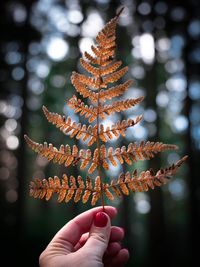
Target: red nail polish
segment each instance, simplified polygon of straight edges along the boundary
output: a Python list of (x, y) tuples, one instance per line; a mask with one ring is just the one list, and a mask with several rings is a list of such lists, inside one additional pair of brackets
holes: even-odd
[(108, 219), (105, 213), (101, 212), (100, 212), (96, 213), (96, 214), (94, 218), (94, 225), (97, 227), (105, 227), (107, 225)]

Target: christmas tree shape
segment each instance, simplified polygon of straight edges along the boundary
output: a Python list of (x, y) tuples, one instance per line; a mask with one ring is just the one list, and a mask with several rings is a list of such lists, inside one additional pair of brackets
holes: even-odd
[[(81, 139), (87, 143), (88, 149), (81, 149), (76, 145), (71, 146), (62, 144), (59, 149), (50, 144), (40, 144), (35, 142), (25, 135), (25, 139), (29, 147), (40, 155), (55, 163), (64, 164), (66, 168), (71, 165), (77, 165), (82, 170), (86, 169), (88, 174), (85, 179), (80, 176), (76, 177), (63, 174), (62, 179), (56, 176), (41, 180), (37, 178), (30, 182), (30, 195), (36, 198), (49, 200), (53, 194), (58, 194), (58, 202), (73, 200), (75, 202), (82, 200), (83, 204), (90, 200), (94, 206), (100, 198), (101, 203), (104, 208), (104, 199), (106, 196), (109, 200), (113, 200), (115, 196), (129, 195), (129, 192), (145, 191), (164, 184), (175, 174), (182, 163), (186, 160), (187, 155), (169, 167), (154, 172), (152, 169), (144, 171), (138, 174), (137, 169), (132, 172), (121, 173), (117, 179), (111, 179), (107, 184), (101, 172), (102, 168), (108, 171), (110, 163), (114, 166), (125, 163), (131, 165), (140, 160), (149, 160), (155, 156), (158, 152), (163, 152), (167, 150), (175, 150), (178, 146), (159, 142), (149, 142), (131, 143), (127, 146), (119, 147), (115, 149), (111, 146), (107, 148), (104, 143), (120, 136), (125, 137), (126, 128), (133, 127), (141, 121), (142, 116), (138, 116), (134, 119), (123, 120), (106, 127), (100, 122), (111, 114), (124, 111), (140, 103), (144, 99), (142, 97), (117, 101), (113, 101), (114, 98), (124, 94), (132, 83), (132, 80), (128, 80), (123, 83), (112, 85), (120, 80), (128, 71), (128, 67), (119, 68), (123, 63), (119, 60), (115, 60), (116, 37), (116, 27), (119, 16), (123, 9), (121, 9), (114, 18), (110, 20), (98, 34), (96, 38), (97, 45), (91, 45), (94, 56), (86, 52), (80, 60), (80, 64), (89, 74), (88, 76), (75, 72), (72, 73), (71, 82), (78, 93), (84, 98), (89, 99), (91, 106), (87, 105), (75, 95), (67, 101), (68, 106), (81, 116), (84, 116), (89, 124), (74, 123), (70, 117), (66, 117), (50, 111), (43, 105), (43, 111), (48, 121), (54, 125), (65, 134), (68, 134), (72, 138)], [(97, 169), (98, 175), (92, 179), (91, 174)], [(104, 104), (109, 100), (110, 104)], [(92, 125), (93, 121), (96, 125)]]

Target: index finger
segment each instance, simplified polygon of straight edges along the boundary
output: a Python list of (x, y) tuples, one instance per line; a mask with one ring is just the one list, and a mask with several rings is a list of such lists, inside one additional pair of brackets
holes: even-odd
[[(94, 217), (95, 214), (103, 210), (102, 206), (94, 208), (93, 208), (84, 212), (73, 219), (66, 224), (54, 237), (50, 243), (52, 246), (54, 242), (57, 244), (61, 244), (63, 248), (64, 243), (67, 250), (68, 251), (73, 251), (74, 247), (78, 242), (82, 235), (83, 234), (89, 231), (93, 221)], [(117, 213), (117, 209), (111, 206), (105, 206), (104, 208), (104, 212), (108, 214), (108, 215), (111, 219), (115, 217)]]

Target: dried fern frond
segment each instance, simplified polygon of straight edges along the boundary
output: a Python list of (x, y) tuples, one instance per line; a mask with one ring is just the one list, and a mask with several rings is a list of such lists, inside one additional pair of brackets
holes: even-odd
[(37, 178), (33, 181), (30, 182), (30, 196), (36, 198), (49, 200), (53, 194), (58, 194), (58, 203), (63, 201), (68, 202), (73, 199), (75, 203), (81, 200), (84, 203), (86, 203), (92, 195), (91, 204), (95, 205), (103, 192), (109, 200), (113, 200), (115, 197), (114, 195), (121, 198), (122, 194), (129, 195), (129, 192), (138, 192), (147, 191), (150, 189), (154, 189), (156, 185), (158, 187), (168, 182), (169, 178), (176, 174), (177, 170), (188, 157), (185, 156), (174, 164), (167, 168), (161, 169), (154, 174), (152, 170), (143, 171), (138, 176), (137, 171), (134, 171), (132, 176), (130, 172), (122, 173), (119, 176), (117, 180), (111, 180), (110, 184), (104, 182), (101, 188), (101, 181), (99, 176), (95, 177), (94, 186), (91, 178), (87, 176), (85, 183), (83, 179), (80, 175), (76, 178), (73, 176), (68, 177), (65, 173), (61, 179), (56, 176), (41, 180)]
[[(135, 120), (129, 119), (118, 121), (112, 125), (105, 127), (103, 121), (108, 115), (125, 111), (138, 104), (143, 100), (143, 96), (133, 99), (126, 99), (110, 102), (115, 98), (123, 95), (132, 84), (132, 80), (122, 81), (118, 84), (113, 84), (120, 81), (128, 71), (128, 66), (122, 66), (122, 60), (115, 60), (116, 38), (116, 27), (119, 16), (123, 9), (121, 9), (114, 18), (110, 20), (98, 34), (96, 38), (96, 45), (91, 45), (92, 54), (85, 52), (80, 60), (80, 64), (86, 73), (82, 74), (74, 71), (71, 76), (71, 82), (79, 96), (73, 95), (67, 102), (68, 106), (74, 110), (74, 112), (85, 118), (89, 124), (74, 123), (70, 117), (66, 117), (50, 111), (44, 106), (43, 111), (48, 121), (54, 125), (70, 138), (80, 139), (86, 143), (88, 147), (92, 145), (91, 149), (79, 149), (79, 143), (71, 147), (68, 145), (61, 145), (59, 149), (50, 144), (40, 144), (35, 142), (25, 135), (25, 139), (29, 147), (40, 155), (55, 163), (63, 164), (67, 167), (72, 165), (76, 165), (82, 170), (86, 170), (90, 174), (97, 170), (94, 181), (89, 177), (83, 178), (79, 175), (76, 177), (64, 174), (61, 179), (56, 176), (41, 180), (36, 178), (30, 184), (30, 195), (36, 198), (49, 200), (53, 194), (58, 194), (58, 202), (81, 201), (84, 203), (90, 201), (94, 206), (100, 198), (104, 208), (104, 197), (113, 200), (115, 196), (120, 197), (136, 191), (146, 191), (155, 187), (165, 184), (171, 176), (175, 175), (178, 169), (187, 157), (184, 157), (168, 168), (161, 169), (155, 173), (151, 170), (143, 171), (138, 175), (136, 169), (132, 174), (128, 172), (120, 174), (117, 179), (106, 179), (106, 184), (101, 172), (101, 168), (108, 170), (111, 165), (115, 166), (126, 163), (131, 165), (140, 160), (149, 160), (159, 153), (164, 151), (177, 149), (176, 145), (164, 144), (161, 142), (149, 142), (131, 143), (127, 146), (118, 147), (114, 149), (110, 146), (106, 147), (104, 143), (120, 136), (125, 137), (127, 128), (134, 126), (141, 121), (142, 115), (136, 116)], [(87, 104), (83, 101), (87, 100)]]
[[(128, 71), (128, 67), (126, 66), (119, 70), (114, 72), (109, 75), (105, 77), (104, 78), (103, 83), (104, 81), (104, 85), (105, 83), (107, 88), (107, 84), (112, 83), (114, 83), (121, 79), (127, 72)], [(125, 86), (125, 90), (124, 88), (123, 91), (122, 90), (123, 89), (118, 89), (120, 90), (123, 92), (121, 93), (125, 92), (127, 90)], [(131, 79), (129, 83), (128, 81), (128, 88), (132, 83)], [(113, 89), (108, 92), (110, 92), (114, 91), (114, 89)]]
[(79, 82), (88, 87), (91, 89), (96, 90), (99, 88), (99, 84), (100, 82), (99, 78), (89, 76), (89, 77), (85, 75), (77, 73), (78, 72), (73, 72), (74, 75), (76, 75), (76, 80), (78, 77)]
[[(98, 68), (93, 66), (82, 58), (81, 57), (80, 62), (82, 66), (85, 70), (93, 75), (95, 76), (93, 77), (98, 77), (99, 75), (99, 70)], [(78, 79), (78, 76), (77, 77)]]
[[(135, 143), (130, 143), (126, 149), (125, 145), (120, 148), (116, 148), (113, 152), (113, 147), (109, 147), (107, 152), (104, 145), (100, 147), (103, 148), (104, 152), (99, 159), (103, 162), (107, 160), (114, 166), (118, 165), (114, 159), (115, 158), (120, 162), (118, 163), (122, 164), (125, 162), (129, 165), (133, 164), (133, 162), (137, 162), (139, 160), (148, 160), (152, 158), (159, 152), (163, 152), (167, 150), (176, 150), (177, 146), (174, 145), (164, 144), (160, 142), (156, 142), (156, 143), (147, 141), (146, 143), (142, 141), (139, 145)], [(109, 169), (108, 168), (107, 164), (105, 169)]]
[[(82, 150), (79, 151), (78, 147), (75, 145), (74, 144), (72, 150), (71, 147), (69, 145), (63, 146), (65, 145), (61, 145), (59, 149), (58, 149), (51, 144), (52, 143), (48, 144), (45, 141), (44, 144), (40, 144), (35, 142), (32, 140), (26, 135), (24, 137), (28, 145), (32, 150), (36, 152), (43, 157), (47, 158), (50, 162), (52, 159), (54, 163), (63, 164), (67, 167), (77, 161), (77, 158), (79, 158), (79, 160), (85, 160), (85, 158), (81, 155), (83, 154)], [(85, 155), (85, 150), (84, 153)]]
[(80, 113), (81, 116), (85, 116), (85, 118), (87, 118), (89, 123), (92, 123), (95, 119), (96, 121), (97, 115), (97, 107), (95, 107), (91, 105), (88, 108), (88, 105), (85, 105), (84, 102), (83, 102), (74, 95), (67, 103), (70, 108), (74, 109), (75, 114), (76, 113)]
[(78, 139), (82, 138), (84, 142), (85, 141), (88, 140), (88, 142), (90, 145), (94, 143), (96, 140), (97, 130), (97, 126), (92, 127), (90, 124), (88, 127), (84, 124), (82, 126), (80, 123), (72, 122), (71, 118), (68, 116), (67, 118), (56, 113), (50, 112), (44, 105), (43, 107), (43, 111), (48, 121), (54, 125), (58, 128), (65, 134), (71, 133), (69, 134), (70, 138), (76, 137), (76, 139)]
[(29, 189), (29, 193), (31, 197), (42, 199), (44, 198), (48, 201), (53, 195), (53, 194), (57, 194), (59, 203), (63, 201), (68, 202), (73, 199), (75, 203), (76, 202), (80, 201), (81, 199), (83, 203), (87, 203), (92, 194), (91, 205), (95, 205), (97, 201), (100, 197), (101, 192), (100, 181), (99, 176), (95, 178), (94, 186), (91, 179), (88, 175), (85, 183), (80, 175), (76, 178), (72, 175), (69, 177), (64, 173), (61, 179), (56, 176), (41, 180), (37, 178), (30, 182)]
[(98, 100), (98, 94), (87, 88), (87, 85), (83, 84), (79, 79), (80, 76), (75, 72), (73, 72), (71, 77), (71, 81), (77, 92), (85, 98), (89, 98), (90, 99), (92, 103), (96, 103)]
[(122, 194), (127, 195), (131, 192), (138, 192), (147, 191), (150, 189), (154, 189), (156, 185), (158, 187), (159, 187), (168, 182), (171, 177), (175, 175), (179, 167), (187, 160), (187, 156), (185, 156), (174, 164), (166, 168), (158, 170), (155, 175), (152, 170), (143, 171), (138, 175), (136, 170), (134, 171), (132, 175), (128, 172), (120, 174), (117, 180), (111, 180), (110, 184), (106, 186), (110, 190), (112, 189), (115, 194), (117, 197), (121, 197)]
[(126, 136), (125, 132), (127, 128), (135, 126), (135, 125), (141, 121), (142, 117), (141, 115), (135, 118), (135, 120), (130, 119), (121, 121), (119, 121), (115, 124), (110, 127), (111, 126), (107, 126), (105, 130), (104, 126), (101, 124), (100, 123), (99, 137), (103, 142), (107, 142), (108, 140), (112, 140), (114, 136), (116, 138), (118, 138), (121, 134), (124, 138)]
[(106, 105), (101, 109), (100, 114), (103, 113), (107, 113), (105, 114), (109, 115), (116, 112), (120, 112), (126, 110), (127, 110), (132, 107), (133, 107), (137, 104), (141, 102), (143, 99), (143, 97), (141, 97), (134, 99), (130, 99), (119, 101), (117, 101), (109, 105)]
[[(104, 101), (113, 97), (119, 96), (121, 94), (126, 91), (132, 82), (131, 79), (123, 84), (114, 87), (107, 90), (109, 91), (103, 91), (99, 92), (99, 89), (107, 88), (107, 85), (117, 81), (124, 76), (124, 74), (128, 71), (128, 67), (124, 67), (118, 70), (122, 63), (120, 60), (116, 61), (112, 58), (115, 54), (116, 42), (115, 44), (116, 39), (115, 34), (116, 27), (119, 14), (117, 14), (111, 21), (107, 23), (103, 29), (99, 33), (96, 38), (97, 46), (92, 46), (91, 48), (94, 54), (94, 57), (87, 52), (84, 53), (85, 60), (84, 58), (80, 58), (80, 63), (84, 69), (92, 75), (88, 78), (84, 75), (79, 74), (74, 72), (72, 75), (72, 83), (77, 91), (84, 97), (88, 97), (94, 104), (98, 101)], [(95, 94), (91, 89), (98, 90)]]
[[(110, 88), (106, 90), (104, 90), (102, 89), (99, 93), (99, 99), (101, 102), (105, 102), (106, 100), (110, 100), (115, 97), (117, 97), (121, 95), (128, 90), (128, 89), (132, 83), (132, 80), (129, 80), (125, 82), (126, 83), (120, 84), (118, 85)], [(103, 89), (105, 86), (104, 84), (104, 86)]]

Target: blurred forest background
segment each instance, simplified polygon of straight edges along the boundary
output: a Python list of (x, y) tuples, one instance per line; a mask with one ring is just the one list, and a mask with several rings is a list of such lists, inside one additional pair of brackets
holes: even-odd
[[(126, 139), (120, 139), (115, 142), (118, 146), (131, 142), (145, 140), (159, 141), (176, 144), (181, 148), (177, 151), (158, 155), (154, 160), (137, 164), (138, 169), (146, 169), (150, 167), (157, 169), (161, 166), (167, 166), (184, 155), (189, 154), (188, 162), (182, 166), (175, 178), (162, 188), (146, 193), (135, 193), (121, 201), (117, 200), (113, 203), (119, 210), (118, 218), (112, 223), (125, 228), (126, 237), (123, 245), (131, 251), (131, 257), (127, 266), (169, 266), (194, 266), (195, 259), (199, 263), (199, 252), (198, 245), (200, 241), (199, 233), (200, 187), (199, 171), (200, 157), (200, 75), (199, 71), (200, 55), (200, 6), (198, 0), (183, 1), (179, 0), (116, 0), (81, 0), (28, 0), (24, 1), (0, 0), (0, 90), (1, 94), (0, 105), (0, 210), (1, 261), (5, 260), (6, 266), (38, 266), (38, 257), (55, 233), (69, 220), (91, 206), (79, 204), (56, 204), (56, 198), (48, 202), (31, 199), (28, 195), (28, 186), (33, 177), (41, 178), (56, 175), (61, 176), (65, 170), (43, 159), (28, 149), (22, 136), (26, 133), (37, 142), (52, 142), (55, 146), (75, 142), (81, 146), (78, 140), (72, 140), (47, 122), (41, 110), (43, 103), (52, 111), (71, 116), (75, 121), (80, 119), (65, 105), (65, 100), (76, 92), (70, 83), (71, 72), (80, 68), (78, 60), (82, 52), (86, 50), (90, 53), (90, 45), (94, 42), (94, 38), (103, 25), (114, 16), (117, 9), (122, 5), (126, 7), (120, 18), (117, 33), (117, 58), (130, 67), (128, 77), (134, 79), (134, 85), (129, 90), (125, 97), (145, 96), (143, 103), (117, 117), (117, 119), (132, 118), (139, 114), (144, 114), (143, 122), (128, 131)], [(120, 167), (109, 171), (104, 175), (117, 177)], [(67, 172), (77, 174), (78, 170), (73, 166)], [(109, 124), (111, 120), (106, 120), (103, 124)], [(128, 170), (127, 164), (123, 168)]]

